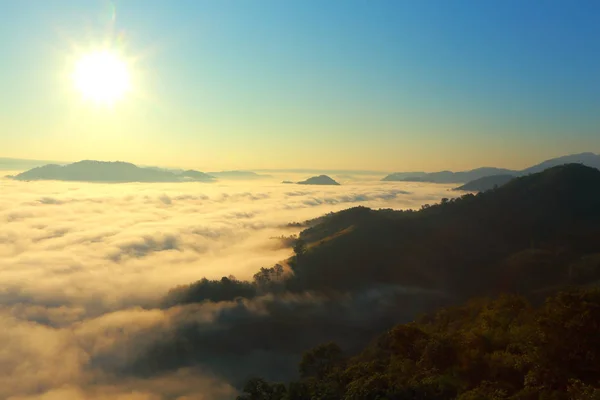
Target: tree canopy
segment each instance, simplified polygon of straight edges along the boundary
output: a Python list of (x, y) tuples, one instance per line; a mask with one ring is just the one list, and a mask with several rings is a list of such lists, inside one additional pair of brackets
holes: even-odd
[(472, 300), (461, 306), (446, 308), (408, 324), (398, 325), (382, 334), (361, 352), (353, 356), (343, 356), (339, 347), (333, 343), (324, 344), (306, 352), (299, 365), (300, 379), (286, 384), (270, 384), (262, 380), (250, 382), (261, 382), (246, 387), (238, 400), (298, 400), (319, 399), (323, 400), (446, 399), (474, 400), (479, 399), (554, 399), (598, 399), (600, 395), (600, 288), (564, 291), (547, 299), (543, 306), (536, 308), (529, 304), (525, 298), (514, 295), (504, 295), (494, 299), (481, 298)]

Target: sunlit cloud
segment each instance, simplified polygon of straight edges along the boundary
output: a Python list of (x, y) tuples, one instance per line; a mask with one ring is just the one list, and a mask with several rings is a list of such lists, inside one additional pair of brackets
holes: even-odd
[[(300, 228), (285, 228), (289, 222), (300, 222), (330, 212), (358, 205), (380, 208), (415, 208), (447, 196), (449, 187), (409, 183), (360, 182), (336, 187), (298, 187), (272, 182), (198, 184), (194, 183), (157, 184), (92, 184), (68, 182), (24, 182), (1, 180), (3, 195), (0, 200), (0, 318), (3, 328), (0, 338), (10, 351), (3, 355), (1, 364), (0, 397), (14, 399), (137, 399), (208, 399), (231, 398), (234, 391), (227, 377), (240, 376), (249, 365), (265, 355), (249, 354), (237, 371), (227, 371), (213, 362), (197, 360), (191, 366), (166, 366), (151, 378), (140, 377), (135, 371), (135, 361), (150, 348), (190, 321), (210, 331), (219, 326), (235, 327), (235, 315), (259, 315), (263, 318), (279, 311), (282, 300), (289, 307), (305, 307), (325, 301), (317, 298), (259, 299), (241, 304), (210, 304), (166, 310), (156, 308), (159, 301), (170, 288), (206, 277), (215, 279), (232, 274), (241, 279), (250, 278), (260, 267), (269, 267), (289, 256), (291, 252), (272, 237), (297, 233)], [(272, 358), (263, 368), (295, 358), (294, 350)], [(358, 300), (353, 300), (348, 317), (355, 315)], [(232, 330), (230, 340), (240, 340)], [(130, 370), (123, 376), (116, 372)]]

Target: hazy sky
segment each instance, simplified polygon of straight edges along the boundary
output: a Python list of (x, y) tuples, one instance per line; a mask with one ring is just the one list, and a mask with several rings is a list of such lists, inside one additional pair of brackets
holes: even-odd
[[(124, 160), (136, 163), (194, 167), (203, 170), (238, 168), (360, 168), (392, 171), (472, 168), (483, 165), (522, 167), (554, 156), (583, 151), (600, 152), (600, 1), (507, 0), (414, 0), (364, 1), (344, 0), (253, 1), (147, 0), (0, 0), (0, 156), (75, 161), (81, 159)], [(132, 90), (110, 108), (91, 105), (75, 90), (71, 75), (78, 58), (101, 48), (105, 42), (129, 64)]]

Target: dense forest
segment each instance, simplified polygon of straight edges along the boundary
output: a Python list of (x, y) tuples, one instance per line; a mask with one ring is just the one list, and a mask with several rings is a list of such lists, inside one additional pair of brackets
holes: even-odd
[(352, 292), (381, 284), (395, 284), (442, 292), (460, 301), (475, 296), (515, 292), (532, 295), (539, 292), (544, 296), (548, 289), (566, 283), (575, 284), (600, 279), (600, 270), (596, 267), (600, 261), (600, 170), (575, 164), (550, 168), (543, 172), (515, 179), (500, 188), (443, 200), (438, 204), (424, 206), (419, 210), (373, 210), (363, 207), (357, 207), (320, 217), (316, 223), (304, 222), (302, 226), (309, 226), (300, 234), (293, 247), (295, 255), (285, 262), (289, 268), (278, 265), (258, 271), (253, 282), (241, 282), (232, 277), (212, 282), (205, 279), (191, 285), (174, 289), (164, 301), (169, 305), (207, 300), (215, 301), (232, 300), (237, 297), (248, 298), (260, 293), (281, 291), (302, 292), (309, 290), (327, 292)]
[[(600, 170), (571, 163), (512, 180), (501, 187), (476, 194), (467, 194), (416, 210), (375, 210), (357, 207), (293, 225), (305, 227), (293, 244), (293, 257), (256, 273), (252, 281), (242, 281), (230, 276), (215, 280), (206, 279), (171, 290), (162, 301), (165, 308), (194, 303), (217, 303), (229, 307), (216, 315), (220, 330), (205, 330), (195, 321), (158, 343), (132, 367), (139, 372), (208, 364), (247, 393), (242, 399), (358, 399), (451, 398), (476, 399), (503, 398), (591, 398), (599, 385), (598, 330), (600, 295), (594, 290), (568, 291), (600, 283)], [(418, 314), (430, 315), (415, 322)], [(363, 347), (380, 334), (370, 347)], [(284, 385), (266, 382), (292, 382)], [(294, 366), (301, 359), (300, 371)]]
[(446, 308), (408, 324), (398, 325), (382, 334), (357, 355), (349, 357), (344, 355), (340, 347), (331, 341), (304, 353), (299, 365), (300, 379), (287, 384), (269, 383), (259, 378), (251, 379), (237, 400), (298, 400), (319, 399), (323, 400), (444, 399), (478, 400), (495, 399), (570, 399), (575, 400), (600, 399), (600, 288), (565, 291), (549, 298), (542, 307), (534, 308), (521, 296), (505, 295), (495, 299), (475, 299), (462, 306)]

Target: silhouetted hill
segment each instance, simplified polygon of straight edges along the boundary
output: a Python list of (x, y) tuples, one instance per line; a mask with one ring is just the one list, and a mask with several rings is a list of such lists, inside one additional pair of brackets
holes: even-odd
[(530, 248), (545, 249), (561, 248), (561, 256), (552, 261), (556, 265), (541, 276), (536, 273), (533, 277), (539, 287), (566, 280), (566, 265), (580, 256), (583, 248), (592, 250), (590, 243), (600, 238), (600, 171), (575, 164), (551, 168), (541, 173), (515, 179), (496, 190), (474, 195), (469, 194), (417, 211), (372, 210), (364, 208), (355, 208), (331, 215), (319, 224), (301, 233), (300, 238), (308, 243), (309, 251), (299, 260), (293, 261), (296, 282), (302, 287), (347, 289), (371, 283), (393, 283), (439, 290), (459, 295), (511, 289), (518, 287), (518, 280), (506, 280), (503, 261), (512, 255)]
[(254, 172), (250, 171), (220, 171), (218, 172), (208, 172), (208, 174), (216, 177), (221, 179), (240, 180), (248, 180), (267, 179), (273, 177), (269, 175), (258, 174)]
[[(308, 224), (294, 245), (294, 256), (287, 261), (291, 271), (280, 265), (258, 270), (251, 282), (238, 281), (232, 277), (211, 281), (205, 280), (173, 289), (165, 299), (163, 307), (199, 302), (225, 302), (213, 305), (224, 310), (213, 314), (219, 329), (204, 329), (196, 317), (190, 316), (189, 323), (169, 337), (159, 341), (142, 354), (130, 368), (142, 375), (151, 371), (175, 371), (179, 368), (209, 365), (212, 371), (237, 385), (252, 375), (280, 381), (297, 378), (294, 365), (302, 351), (333, 339), (347, 354), (354, 354), (379, 332), (415, 318), (420, 313), (482, 295), (491, 296), (504, 292), (521, 293), (534, 302), (568, 285), (588, 285), (600, 280), (600, 171), (579, 165), (565, 165), (515, 179), (497, 189), (477, 194), (466, 194), (416, 211), (374, 210), (358, 207), (326, 215)], [(475, 389), (484, 380), (499, 379), (500, 373), (488, 375), (487, 361), (499, 360), (501, 370), (519, 347), (511, 347), (511, 353), (489, 345), (497, 342), (523, 344), (518, 340), (505, 340), (493, 330), (507, 323), (500, 305), (482, 309), (481, 319), (477, 319), (480, 308), (443, 314), (446, 322), (456, 321), (460, 336), (447, 338), (458, 345), (449, 354), (443, 336), (425, 337), (418, 332), (414, 339), (428, 339), (418, 344), (409, 337), (405, 343), (415, 349), (415, 358), (393, 364), (393, 377), (426, 378), (424, 384), (434, 379), (435, 368), (445, 373), (463, 365), (471, 373), (482, 372), (459, 390)], [(369, 365), (354, 365), (342, 382), (352, 382), (356, 389), (373, 387), (367, 381), (355, 382), (353, 377), (381, 382), (375, 372), (388, 373), (388, 356), (397, 357), (407, 351), (400, 347), (365, 360)], [(536, 337), (528, 335), (530, 324), (521, 324), (512, 331), (536, 342)], [(353, 398), (381, 398), (365, 392), (353, 392)], [(464, 358), (457, 365), (452, 355), (456, 349)], [(516, 375), (516, 391), (523, 386), (522, 375)], [(496, 349), (502, 354), (490, 355), (490, 349)], [(472, 322), (480, 330), (469, 331)], [(572, 325), (574, 335), (580, 325)], [(575, 315), (586, 308), (575, 308)], [(566, 321), (561, 313), (557, 322)], [(485, 391), (479, 398), (490, 398)], [(305, 394), (296, 399), (312, 398)]]
[(339, 185), (339, 183), (334, 180), (333, 179), (326, 175), (321, 175), (313, 177), (312, 177), (304, 181), (298, 182), (297, 183), (297, 184), (306, 185)]
[(516, 177), (513, 175), (491, 175), (493, 176), (488, 176), (471, 181), (461, 186), (452, 190), (461, 191), (469, 191), (480, 192), (492, 189), (503, 185), (511, 180)]
[(521, 176), (542, 171), (552, 167), (572, 163), (578, 163), (595, 168), (600, 169), (600, 156), (593, 153), (582, 153), (580, 154), (569, 155), (545, 161), (536, 165), (520, 171), (498, 168), (483, 167), (468, 171), (457, 172), (445, 171), (430, 173), (420, 173), (416, 174), (410, 173), (392, 173), (381, 180), (385, 181), (405, 181), (420, 182), (443, 183), (463, 183), (494, 175), (506, 175)]
[(188, 178), (191, 180), (196, 181), (209, 182), (215, 180), (215, 177), (209, 174), (193, 170), (187, 170), (175, 175), (181, 177)]
[(149, 168), (140, 168), (133, 164), (125, 162), (109, 162), (85, 160), (63, 166), (51, 164), (35, 168), (14, 176), (14, 179), (26, 181), (31, 180), (51, 180), (74, 181), (97, 182), (178, 182), (186, 180), (201, 181), (206, 182), (215, 179), (201, 172), (190, 170), (185, 172), (181, 175), (169, 171)]
[(447, 171), (443, 171), (431, 173), (425, 173), (421, 175), (414, 176), (408, 175), (405, 173), (397, 173), (386, 176), (383, 180), (386, 181), (402, 181), (421, 182), (444, 183), (454, 183), (467, 182), (492, 175), (511, 174), (515, 174), (515, 171), (506, 169), (496, 168), (484, 167), (468, 171), (457, 172)]
[(551, 168), (539, 173), (513, 179), (499, 188), (474, 195), (469, 193), (453, 199), (443, 199), (439, 204), (423, 206), (420, 210), (373, 210), (361, 206), (325, 215), (302, 226), (311, 226), (300, 233), (295, 256), (286, 261), (294, 273), (285, 280), (285, 289), (295, 292), (310, 290), (323, 291), (356, 291), (379, 285), (398, 285), (436, 291), (455, 298), (506, 291), (530, 293), (557, 285), (589, 279), (600, 279), (600, 265), (591, 269), (586, 263), (600, 255), (600, 170), (576, 164), (570, 164)]
[(425, 172), (396, 172), (398, 173), (393, 173), (386, 176), (386, 177), (382, 178), (382, 181), (403, 181), (407, 179), (415, 180), (423, 177), (427, 175), (427, 173)]
[(544, 170), (555, 166), (567, 164), (572, 163), (577, 163), (585, 165), (591, 167), (595, 168), (600, 169), (600, 156), (590, 152), (577, 154), (564, 156), (548, 160), (541, 163), (525, 169), (519, 172), (523, 175), (540, 172)]

